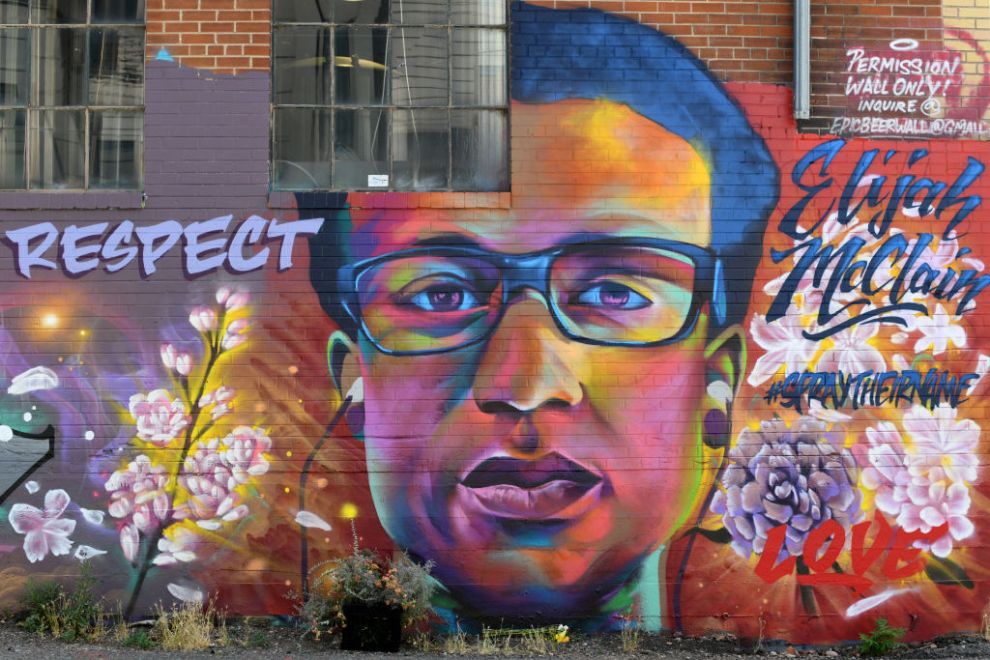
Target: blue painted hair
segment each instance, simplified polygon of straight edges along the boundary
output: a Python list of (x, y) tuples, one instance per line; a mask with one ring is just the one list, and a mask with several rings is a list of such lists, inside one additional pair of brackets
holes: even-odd
[[(762, 241), (768, 218), (777, 201), (778, 170), (764, 142), (752, 129), (745, 116), (704, 64), (673, 38), (641, 24), (594, 9), (555, 10), (514, 1), (511, 9), (512, 99), (526, 103), (551, 103), (568, 99), (608, 99), (622, 104), (689, 142), (709, 165), (711, 181), (712, 246), (722, 261), (726, 304), (724, 319), (713, 330), (744, 320), (755, 271), (762, 255)], [(340, 307), (335, 272), (347, 259), (347, 225), (341, 223), (339, 206), (329, 207), (327, 203), (334, 195), (302, 193), (296, 196), (300, 211), (320, 210), (327, 219), (320, 234), (312, 238), (310, 275), (325, 310), (347, 331), (354, 332), (353, 322)]]

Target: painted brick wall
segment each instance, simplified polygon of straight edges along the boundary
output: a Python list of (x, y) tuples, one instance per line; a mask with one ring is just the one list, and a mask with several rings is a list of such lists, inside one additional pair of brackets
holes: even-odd
[[(554, 11), (517, 7), (512, 29), (511, 191), (492, 193), (270, 193), (270, 9), (267, 0), (149, 0), (145, 78), (145, 185), (142, 193), (0, 192), (0, 506), (0, 609), (20, 603), (29, 579), (72, 580), (88, 556), (103, 593), (137, 618), (158, 603), (214, 595), (231, 614), (284, 615), (296, 611), (286, 593), (305, 591), (310, 569), (362, 547), (436, 560), (447, 620), (612, 629), (633, 618), (648, 628), (818, 644), (855, 640), (882, 615), (917, 641), (948, 632), (979, 631), (990, 594), (988, 461), (990, 321), (986, 309), (990, 143), (951, 136), (828, 136), (834, 123), (860, 112), (847, 95), (850, 53), (910, 53), (951, 68), (934, 97), (946, 118), (980, 125), (986, 112), (990, 10), (973, 0), (812, 2), (814, 119), (798, 127), (791, 112), (792, 2), (542, 2)], [(388, 254), (348, 281), (338, 266)], [(395, 252), (425, 245), (444, 247), (401, 262)]]

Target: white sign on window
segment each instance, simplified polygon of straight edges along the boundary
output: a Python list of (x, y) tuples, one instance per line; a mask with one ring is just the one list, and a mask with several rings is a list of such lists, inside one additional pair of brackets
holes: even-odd
[(368, 176), (368, 187), (388, 187), (389, 183), (389, 175), (373, 174)]

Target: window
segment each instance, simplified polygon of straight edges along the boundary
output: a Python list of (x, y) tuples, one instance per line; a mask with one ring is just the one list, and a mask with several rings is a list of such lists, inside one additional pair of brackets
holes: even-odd
[(508, 119), (507, 6), (503, 0), (274, 0), (273, 68), (273, 188), (281, 190), (346, 190), (363, 189), (492, 191), (508, 189)]
[(144, 46), (145, 0), (0, 0), (0, 189), (71, 190), (101, 189), (136, 190), (142, 187), (143, 146)]

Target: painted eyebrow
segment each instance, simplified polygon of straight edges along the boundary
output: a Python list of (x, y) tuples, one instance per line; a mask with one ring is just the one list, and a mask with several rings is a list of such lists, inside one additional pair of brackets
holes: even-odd
[(446, 233), (417, 240), (410, 247), (463, 247), (480, 249), (484, 249), (478, 242), (461, 234), (451, 233)]

